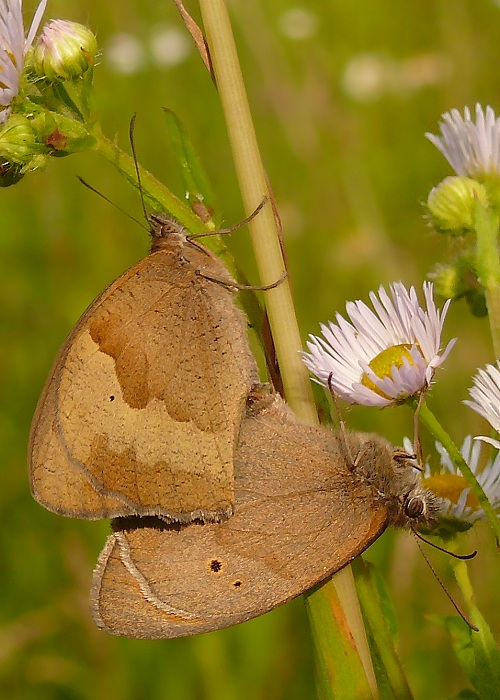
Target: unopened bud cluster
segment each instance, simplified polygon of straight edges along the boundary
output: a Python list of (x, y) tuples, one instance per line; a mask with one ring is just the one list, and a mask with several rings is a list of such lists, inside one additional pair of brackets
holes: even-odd
[(5, 104), (0, 125), (0, 187), (14, 184), (27, 173), (43, 168), (52, 155), (66, 155), (91, 148), (95, 143), (90, 123), (89, 101), (92, 84), (92, 69), (97, 51), (97, 42), (95, 36), (88, 28), (71, 21), (55, 19), (48, 22), (25, 55), (23, 65), (18, 67), (18, 82), (12, 85), (12, 98), (9, 104)]

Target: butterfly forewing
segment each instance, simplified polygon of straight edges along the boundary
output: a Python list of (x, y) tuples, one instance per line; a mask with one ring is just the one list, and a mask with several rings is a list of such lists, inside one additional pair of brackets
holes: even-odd
[(258, 374), (248, 346), (244, 317), (234, 304), (234, 294), (224, 286), (203, 278), (200, 271), (222, 279), (230, 279), (225, 267), (202, 247), (185, 244), (151, 254), (119, 278), (89, 307), (61, 349), (38, 405), (32, 427), (29, 453), (32, 488), (35, 497), (49, 509), (71, 516), (92, 518), (155, 514), (185, 522), (197, 518), (217, 520), (230, 514), (234, 498), (233, 458), (246, 397)]

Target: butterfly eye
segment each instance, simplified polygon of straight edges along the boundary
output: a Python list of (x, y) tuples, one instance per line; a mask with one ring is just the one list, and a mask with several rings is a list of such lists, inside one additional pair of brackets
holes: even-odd
[(404, 505), (404, 511), (406, 516), (411, 519), (414, 520), (418, 519), (424, 512), (425, 508), (424, 502), (418, 498), (409, 498)]

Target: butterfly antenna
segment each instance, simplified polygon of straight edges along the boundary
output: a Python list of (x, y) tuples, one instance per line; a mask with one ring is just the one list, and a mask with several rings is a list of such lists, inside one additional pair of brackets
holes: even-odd
[(454, 552), (440, 546), (427, 539), (419, 533), (416, 529), (411, 529), (416, 537), (423, 542), (432, 547), (459, 560), (469, 560), (473, 558), (478, 554), (477, 550), (474, 550), (472, 553), (464, 555), (460, 555)]
[(261, 201), (251, 214), (247, 217), (233, 226), (221, 229), (211, 231), (207, 231), (194, 234), (189, 234), (188, 239), (191, 240), (202, 237), (213, 235), (220, 235), (229, 234), (251, 222), (262, 209), (268, 200), (267, 194), (265, 195)]
[(137, 219), (119, 206), (105, 195), (87, 182), (81, 176), (77, 175), (78, 180), (87, 188), (110, 204), (127, 217), (149, 232), (149, 227), (144, 226), (143, 222)]
[[(479, 629), (469, 620), (465, 614), (460, 608), (447, 589), (426, 555), (418, 539), (416, 538), (417, 545), (423, 557), (432, 573), (446, 595), (459, 615), (469, 627), (471, 629), (479, 633)], [(415, 533), (415, 530), (412, 531)], [(436, 548), (440, 549), (439, 547)]]
[(134, 133), (135, 133), (136, 114), (133, 115), (130, 122), (129, 131), (129, 139), (136, 173), (137, 179), (137, 183), (140, 195), (142, 208), (144, 215), (146, 221), (149, 221), (149, 216), (146, 208), (139, 167), (135, 145)]

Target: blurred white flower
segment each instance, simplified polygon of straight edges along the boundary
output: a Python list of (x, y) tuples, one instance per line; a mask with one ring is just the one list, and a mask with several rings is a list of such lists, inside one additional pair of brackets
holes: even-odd
[(404, 98), (425, 87), (442, 83), (449, 77), (452, 67), (449, 58), (444, 54), (429, 51), (411, 55), (405, 59), (397, 59), (383, 52), (360, 53), (352, 55), (344, 67), (341, 78), (342, 86), (344, 90), (352, 99), (363, 102), (375, 101), (388, 94)]
[(296, 41), (302, 41), (310, 38), (316, 34), (318, 25), (318, 15), (310, 10), (302, 7), (296, 7), (283, 12), (279, 19), (279, 28), (282, 33), (289, 38)]
[(115, 34), (110, 37), (105, 48), (104, 53), (105, 60), (109, 63), (112, 69), (118, 73), (130, 75), (138, 72), (145, 66), (146, 60), (146, 53), (143, 45), (137, 37), (131, 34), (122, 32)]
[(395, 282), (390, 288), (392, 299), (381, 286), (377, 295), (371, 291), (370, 297), (375, 313), (363, 301), (347, 302), (346, 310), (351, 322), (346, 321), (340, 314), (336, 314), (336, 323), (321, 324), (322, 337), (311, 335), (307, 345), (309, 352), (302, 353), (304, 362), (319, 384), (329, 388), (337, 395), (348, 402), (382, 407), (401, 401), (429, 386), (436, 368), (444, 361), (455, 341), (450, 341), (444, 351), (440, 351), (442, 328), (450, 301), (446, 302), (441, 312), (437, 310), (433, 298), (433, 288), (431, 283), (425, 281), (423, 288), (426, 304), (426, 310), (420, 307), (414, 286), (408, 291), (401, 282)]
[(448, 161), (457, 175), (462, 176), (474, 177), (491, 174), (500, 174), (500, 118), (496, 117), (493, 109), (488, 105), (484, 111), (480, 104), (476, 104), (476, 123), (472, 119), (469, 109), (465, 106), (463, 118), (458, 109), (453, 109), (449, 112), (442, 115), (443, 119), (440, 123), (441, 137), (426, 132), (426, 137), (437, 147)]
[[(464, 400), (463, 403), (467, 405), (486, 419), (496, 432), (500, 432), (500, 361), (497, 361), (497, 366), (487, 365), (485, 369), (480, 369), (473, 378), (474, 386), (468, 390), (472, 400)], [(482, 440), (500, 449), (500, 441), (484, 436), (478, 436), (474, 439)]]
[(150, 45), (152, 58), (155, 64), (161, 67), (167, 67), (176, 65), (183, 62), (189, 56), (191, 49), (191, 43), (185, 33), (180, 31), (178, 28), (167, 25), (157, 25), (152, 32)]

